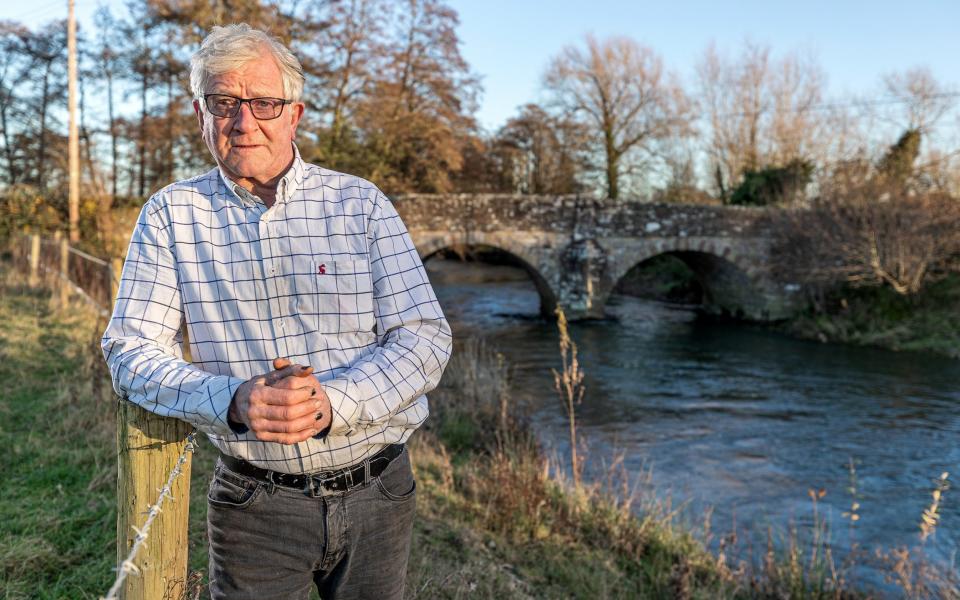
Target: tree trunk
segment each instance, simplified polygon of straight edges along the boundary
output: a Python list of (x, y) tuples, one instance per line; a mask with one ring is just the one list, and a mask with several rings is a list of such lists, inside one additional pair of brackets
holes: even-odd
[(138, 133), (139, 137), (138, 144), (138, 197), (143, 198), (146, 191), (146, 136), (147, 104), (148, 78), (146, 70), (146, 65), (142, 65), (143, 71), (141, 79), (141, 115)]
[(46, 177), (44, 171), (45, 165), (46, 143), (46, 117), (49, 100), (48, 96), (49, 90), (49, 75), (53, 61), (48, 62), (44, 74), (42, 90), (42, 97), (40, 109), (40, 120), (39, 143), (37, 157), (37, 185), (41, 192), (45, 191), (46, 183)]
[(117, 163), (118, 150), (117, 147), (118, 137), (116, 129), (116, 119), (114, 113), (113, 82), (112, 73), (106, 73), (107, 85), (108, 114), (109, 126), (109, 130), (111, 138), (111, 203), (115, 200), (117, 193), (118, 180)]
[(0, 105), (0, 126), (4, 140), (4, 151), (7, 164), (7, 171), (8, 183), (12, 185), (16, 183), (17, 177), (13, 149), (10, 140), (9, 126), (7, 114), (8, 104), (12, 98), (12, 94), (6, 97)]

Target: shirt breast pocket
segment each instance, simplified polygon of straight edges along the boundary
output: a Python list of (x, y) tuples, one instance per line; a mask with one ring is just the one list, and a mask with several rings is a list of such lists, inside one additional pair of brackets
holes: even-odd
[(346, 259), (328, 260), (317, 256), (313, 261), (312, 270), (315, 283), (314, 308), (316, 312), (318, 332), (329, 334), (372, 331), (374, 327), (373, 296), (371, 274), (369, 261), (362, 259)]

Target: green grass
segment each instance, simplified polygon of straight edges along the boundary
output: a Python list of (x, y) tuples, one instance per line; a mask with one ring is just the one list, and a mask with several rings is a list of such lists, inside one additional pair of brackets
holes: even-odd
[(0, 375), (5, 385), (0, 407), (0, 444), (5, 449), (0, 466), (0, 589), (4, 598), (93, 598), (105, 592), (113, 577), (115, 534), (115, 473), (113, 440), (103, 419), (109, 417), (109, 407), (93, 403), (86, 371), (91, 360), (82, 349), (93, 340), (94, 328), (86, 311), (57, 314), (51, 307), (47, 293), (5, 284), (0, 309)]

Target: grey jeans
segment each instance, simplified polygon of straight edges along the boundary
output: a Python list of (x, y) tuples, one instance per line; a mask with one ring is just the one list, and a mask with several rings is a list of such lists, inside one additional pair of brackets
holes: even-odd
[(415, 485), (408, 452), (405, 448), (379, 476), (365, 485), (343, 492), (326, 492), (314, 498), (302, 491), (259, 482), (234, 472), (218, 461), (208, 495), (209, 588), (212, 600), (277, 599), (307, 599), (313, 584), (323, 599), (402, 599), (415, 510)]

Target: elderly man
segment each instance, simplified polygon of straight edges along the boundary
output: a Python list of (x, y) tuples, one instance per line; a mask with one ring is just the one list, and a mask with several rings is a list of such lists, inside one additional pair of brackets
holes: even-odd
[[(451, 351), (451, 334), (411, 239), (390, 201), (374, 185), (362, 179), (303, 162), (293, 141), (305, 106), (300, 100), (304, 79), (299, 61), (277, 40), (244, 24), (214, 28), (192, 60), (191, 83), (201, 134), (218, 168), (159, 190), (143, 207), (132, 236), (112, 318), (101, 342), (117, 394), (155, 413), (188, 421), (206, 434), (221, 453), (208, 494), (209, 573), (212, 598), (306, 598), (313, 584), (324, 598), (399, 598), (402, 594), (415, 508), (414, 483), (405, 442), (429, 414), (424, 394), (436, 386)], [(180, 328), (183, 321), (189, 333), (192, 364), (182, 360)]]

